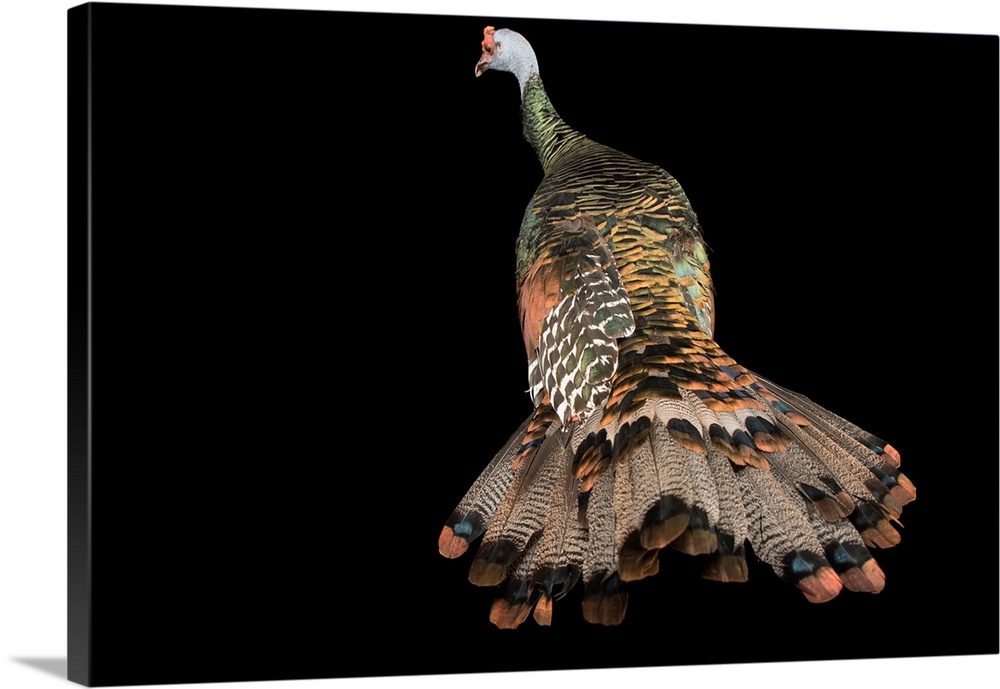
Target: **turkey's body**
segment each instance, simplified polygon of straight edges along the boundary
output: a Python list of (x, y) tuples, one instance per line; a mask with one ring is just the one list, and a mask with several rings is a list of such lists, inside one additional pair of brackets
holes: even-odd
[(484, 537), (469, 578), (478, 585), (507, 585), (489, 616), (500, 627), (518, 626), (532, 610), (538, 623), (551, 623), (552, 602), (584, 579), (584, 617), (591, 622), (618, 624), (626, 607), (625, 582), (657, 573), (659, 550), (667, 546), (704, 558), (703, 576), (722, 581), (745, 581), (744, 542), (750, 539), (756, 554), (816, 603), (830, 600), (844, 588), (878, 593), (885, 578), (865, 546), (894, 546), (899, 536), (889, 523), (916, 494), (911, 483), (897, 471), (899, 456), (890, 446), (800, 396), (757, 377), (728, 357), (711, 337), (714, 309), (708, 260), (697, 219), (680, 185), (660, 168), (596, 143), (570, 128), (554, 110), (536, 73), (522, 80), (522, 122), (545, 174), (525, 213), (517, 245), (516, 281), (534, 413), (501, 449), (452, 514), (439, 539), (441, 554), (456, 558), (480, 535)]

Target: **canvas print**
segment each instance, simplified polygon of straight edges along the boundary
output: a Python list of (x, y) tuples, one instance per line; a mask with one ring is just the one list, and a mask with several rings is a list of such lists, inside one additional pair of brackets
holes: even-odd
[[(995, 559), (996, 463), (977, 456), (970, 439), (993, 427), (993, 405), (973, 402), (976, 375), (992, 371), (992, 250), (997, 225), (997, 36), (954, 35), (91, 3), (69, 10), (70, 162), (70, 679), (88, 685), (292, 679), (997, 653)], [(984, 617), (986, 634), (963, 622), (970, 613)], [(432, 638), (434, 653), (399, 651)]]

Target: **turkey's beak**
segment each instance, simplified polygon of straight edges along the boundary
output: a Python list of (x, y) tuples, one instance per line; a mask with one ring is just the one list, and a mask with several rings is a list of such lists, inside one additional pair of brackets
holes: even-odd
[(491, 58), (488, 54), (484, 52), (481, 58), (477, 64), (475, 68), (475, 74), (477, 78), (488, 69), (489, 69)]

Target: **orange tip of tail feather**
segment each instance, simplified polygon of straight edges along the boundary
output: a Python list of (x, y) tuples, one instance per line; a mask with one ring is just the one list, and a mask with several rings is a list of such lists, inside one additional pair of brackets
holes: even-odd
[(912, 482), (903, 474), (899, 474), (896, 479), (898, 485), (894, 486), (890, 491), (900, 503), (904, 505), (916, 499), (916, 489)]
[(840, 577), (847, 589), (854, 592), (869, 593), (879, 593), (885, 587), (885, 575), (874, 559), (870, 559), (861, 565), (840, 573)]
[(702, 574), (702, 578), (727, 583), (745, 583), (748, 579), (748, 566), (744, 557), (737, 555), (714, 555), (706, 559)]
[(671, 542), (670, 546), (675, 549), (690, 555), (704, 555), (714, 553), (717, 549), (718, 545), (716, 533), (710, 530), (697, 528), (699, 529), (687, 529)]
[(550, 626), (552, 622), (552, 611), (553, 603), (552, 598), (542, 593), (534, 608), (533, 617), (535, 622), (541, 626)]
[(872, 593), (879, 593), (885, 586), (886, 581), (884, 572), (874, 559), (871, 559), (862, 564), (860, 568), (862, 572), (872, 585)]
[(796, 584), (802, 591), (808, 601), (812, 603), (823, 603), (833, 599), (839, 594), (843, 587), (841, 580), (830, 567), (821, 567), (814, 573), (800, 580)]
[(503, 598), (498, 598), (494, 602), (491, 608), (489, 620), (500, 629), (514, 629), (524, 622), (531, 610), (531, 606), (525, 603), (519, 603), (511, 604)]
[(467, 551), (469, 544), (464, 538), (455, 535), (452, 527), (446, 526), (443, 529), (439, 537), (438, 544), (440, 554), (447, 558), (451, 559), (459, 557)]

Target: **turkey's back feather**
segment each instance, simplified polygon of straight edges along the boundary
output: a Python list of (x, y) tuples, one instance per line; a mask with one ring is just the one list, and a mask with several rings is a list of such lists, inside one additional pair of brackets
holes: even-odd
[(813, 602), (829, 601), (843, 589), (878, 593), (885, 578), (865, 546), (893, 546), (900, 538), (891, 524), (916, 491), (898, 470), (899, 456), (890, 446), (805, 398), (759, 378), (729, 357), (713, 339), (714, 308), (708, 258), (697, 219), (679, 183), (660, 168), (590, 140), (568, 127), (554, 111), (536, 75), (527, 83), (521, 108), (527, 134), (546, 173), (526, 210), (517, 244), (517, 287), (534, 413), (470, 490), (448, 522), (438, 544), (443, 554), (454, 557), (486, 531), (469, 579), (480, 585), (506, 584), (506, 592), (494, 606), (490, 618), (500, 627), (518, 626), (533, 608), (540, 624), (551, 623), (554, 598), (584, 579), (584, 617), (593, 623), (618, 624), (627, 606), (627, 582), (657, 573), (659, 549), (669, 546), (704, 560), (703, 576), (720, 581), (744, 581), (747, 575), (744, 543), (749, 539), (757, 555)]

